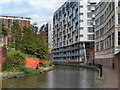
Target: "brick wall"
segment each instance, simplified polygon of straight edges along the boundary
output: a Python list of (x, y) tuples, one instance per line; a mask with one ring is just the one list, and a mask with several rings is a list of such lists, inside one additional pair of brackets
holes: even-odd
[(114, 69), (115, 69), (120, 72), (120, 53), (118, 53), (118, 54), (113, 57), (115, 58), (111, 58), (99, 59), (95, 59), (95, 63), (98, 64), (102, 64), (100, 65), (106, 66), (112, 68), (113, 68), (113, 61), (114, 63)]
[(2, 68), (2, 63), (7, 63), (7, 48), (6, 47), (2, 47), (1, 49), (0, 47), (0, 71)]
[(0, 72), (1, 70), (2, 66), (1, 68), (2, 64), (2, 48), (0, 46)]
[(2, 60), (5, 64), (7, 61), (7, 48), (6, 47), (2, 47)]
[(120, 73), (120, 51), (119, 53), (115, 55), (114, 60), (115, 65), (115, 69), (119, 71)]
[(113, 62), (113, 58), (107, 58), (103, 59), (95, 59), (95, 63), (98, 64), (102, 64), (100, 65), (106, 66), (112, 68)]

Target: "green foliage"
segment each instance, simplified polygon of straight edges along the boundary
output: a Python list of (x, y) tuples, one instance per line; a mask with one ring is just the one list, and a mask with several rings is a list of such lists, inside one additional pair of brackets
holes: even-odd
[(35, 69), (28, 67), (22, 67), (21, 66), (20, 71), (25, 73), (26, 74), (31, 74), (32, 75), (39, 74), (39, 71), (36, 69)]
[(6, 66), (4, 62), (2, 65), (2, 71), (5, 71), (6, 67), (5, 69)]
[(10, 49), (7, 54), (7, 58), (8, 62), (7, 63), (7, 69), (14, 69), (18, 67), (25, 66), (26, 64), (25, 55), (19, 51), (15, 51), (14, 49)]
[(34, 55), (38, 58), (40, 58), (45, 59), (48, 55), (48, 45), (45, 41), (41, 34), (37, 34), (37, 28), (33, 27), (28, 27), (30, 28), (24, 27), (24, 31), (23, 29), (24, 33), (24, 34), (21, 40), (20, 39), (20, 43), (19, 46), (21, 51), (26, 54)]
[(44, 70), (44, 67), (38, 67), (39, 72), (40, 71)]
[(19, 42), (21, 39), (22, 35), (22, 31), (19, 26), (20, 25), (14, 22), (13, 23), (13, 24), (11, 28), (11, 35), (10, 33), (11, 37), (10, 39), (11, 39), (9, 43), (10, 43), (9, 46), (10, 47), (17, 49), (15, 50), (19, 49), (19, 46), (20, 42)]
[(27, 27), (29, 28), (25, 27), (24, 26), (23, 31), (21, 31), (20, 27), (19, 29), (19, 24), (17, 24), (14, 22), (11, 29), (11, 37), (8, 43), (9, 43), (8, 46), (8, 47), (13, 48), (15, 48), (15, 50), (20, 50), (22, 53), (32, 55), (32, 57), (40, 58), (42, 59), (46, 59), (48, 55), (49, 49), (48, 50), (48, 45), (45, 41), (45, 37), (44, 39), (41, 32), (41, 34), (36, 33), (38, 32), (38, 28), (36, 26), (32, 25), (30, 26), (32, 27)]
[(45, 61), (45, 62), (47, 66), (51, 66), (52, 65), (52, 61), (50, 60), (49, 60)]
[(4, 37), (8, 35), (8, 30), (5, 26), (3, 22), (2, 25), (2, 34)]

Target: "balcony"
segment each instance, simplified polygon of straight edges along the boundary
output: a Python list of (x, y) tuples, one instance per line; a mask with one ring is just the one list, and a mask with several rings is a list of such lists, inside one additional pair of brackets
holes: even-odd
[(92, 7), (91, 10), (91, 12), (95, 12), (95, 7)]
[(92, 4), (96, 4), (95, 0), (89, 0), (88, 4), (89, 3)]

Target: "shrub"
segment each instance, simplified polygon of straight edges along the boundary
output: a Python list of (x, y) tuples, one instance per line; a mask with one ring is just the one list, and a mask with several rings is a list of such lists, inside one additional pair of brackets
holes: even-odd
[(40, 71), (44, 70), (44, 67), (38, 67), (39, 72)]
[(8, 60), (7, 64), (7, 68), (10, 69), (14, 69), (18, 67), (25, 66), (26, 64), (25, 55), (19, 51), (16, 51), (12, 49), (10, 49), (7, 54), (7, 60)]
[(5, 71), (6, 67), (5, 63), (3, 63), (2, 66), (2, 71)]
[(25, 73), (26, 74), (31, 74), (32, 75), (39, 74), (39, 71), (35, 69), (28, 67), (22, 67), (21, 66), (20, 71)]
[(50, 66), (51, 64), (52, 66), (52, 61), (51, 60), (47, 60), (46, 62), (45, 60), (46, 65)]

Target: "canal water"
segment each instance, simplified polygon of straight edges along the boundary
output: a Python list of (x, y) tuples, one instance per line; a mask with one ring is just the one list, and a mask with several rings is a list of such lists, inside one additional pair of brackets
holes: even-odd
[(71, 66), (64, 66), (56, 65), (55, 68), (55, 70), (47, 72), (47, 73), (36, 75), (31, 75), (18, 78), (13, 79), (5, 80), (2, 81), (2, 88), (94, 88), (98, 87), (99, 88), (96, 83), (97, 83), (96, 80), (98, 73), (94, 70), (86, 68), (75, 67)]

